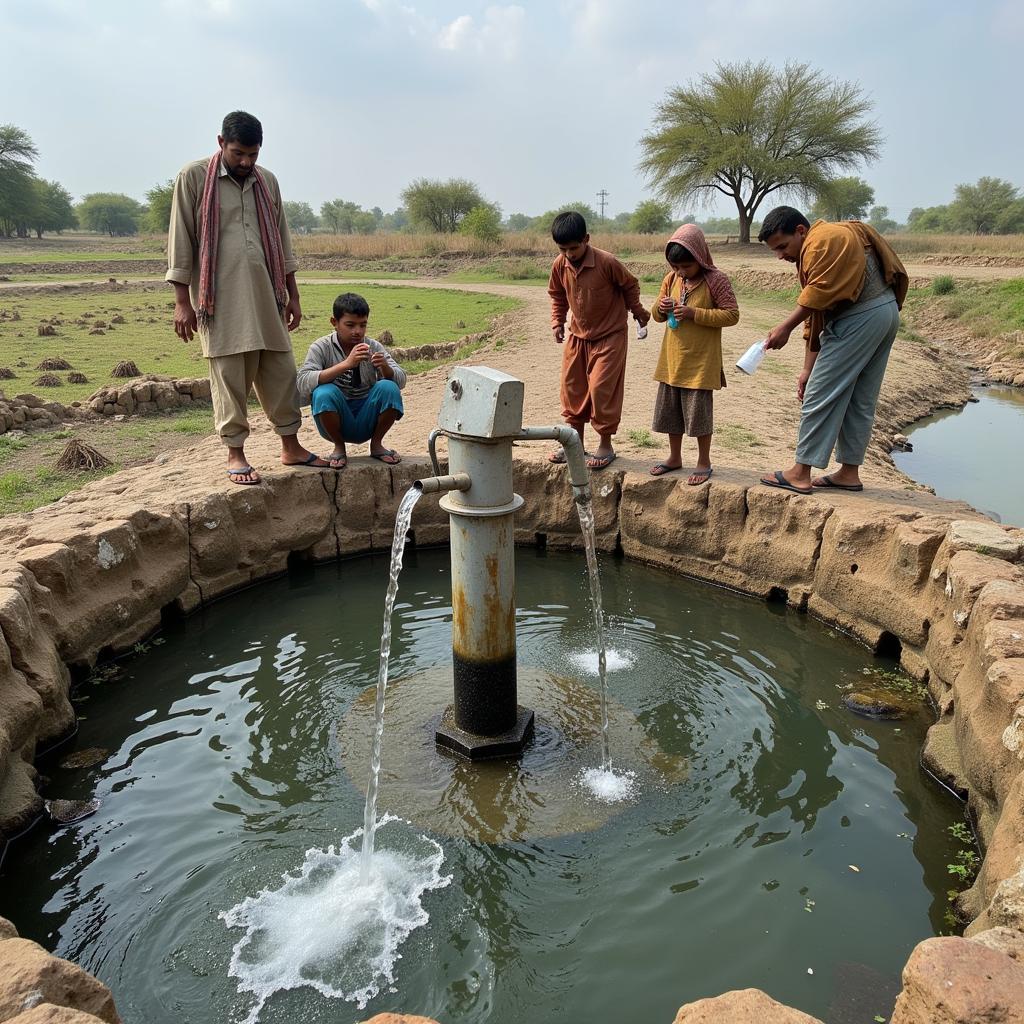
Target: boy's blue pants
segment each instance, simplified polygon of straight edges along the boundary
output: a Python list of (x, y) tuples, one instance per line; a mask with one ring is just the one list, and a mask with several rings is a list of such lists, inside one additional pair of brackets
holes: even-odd
[(400, 390), (392, 380), (378, 380), (363, 400), (348, 400), (340, 388), (333, 383), (321, 384), (312, 393), (311, 410), (319, 432), (325, 439), (332, 440), (319, 422), (319, 415), (324, 412), (336, 413), (340, 417), (342, 437), (346, 442), (359, 443), (367, 441), (372, 437), (381, 414), (388, 410), (397, 410), (397, 419), (401, 418), (404, 412)]

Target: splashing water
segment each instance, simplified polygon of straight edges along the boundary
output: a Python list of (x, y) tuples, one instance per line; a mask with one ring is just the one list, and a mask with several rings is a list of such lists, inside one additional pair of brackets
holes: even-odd
[(369, 882), (371, 861), (373, 854), (376, 825), (376, 804), (378, 792), (384, 722), (385, 696), (388, 677), (392, 616), (402, 564), (406, 536), (414, 507), (423, 492), (411, 487), (402, 498), (397, 514), (391, 554), (390, 575), (386, 596), (376, 691), (375, 718), (371, 756), (371, 765), (365, 806), (360, 881), (365, 885)]
[[(580, 672), (592, 675), (599, 675), (599, 652), (595, 650), (579, 650), (571, 653), (568, 658), (571, 664)], [(632, 652), (609, 649), (606, 652), (606, 672), (614, 672), (633, 667), (636, 659)]]
[(605, 803), (616, 803), (631, 798), (635, 792), (635, 772), (623, 772), (617, 773), (609, 769), (588, 768), (581, 773), (578, 780), (580, 785), (587, 789), (591, 795)]
[[(228, 974), (239, 979), (238, 991), (252, 994), (257, 1000), (243, 1024), (255, 1024), (267, 1000), (277, 992), (309, 986), (325, 996), (353, 1001), (361, 1009), (386, 986), (393, 984), (399, 946), (412, 931), (430, 919), (420, 900), (425, 892), (448, 885), (452, 878), (439, 873), (445, 856), (439, 844), (424, 836), (415, 837), (419, 850), (408, 852), (380, 850), (374, 858), (374, 871), (369, 884), (361, 881), (361, 853), (352, 843), (363, 832), (359, 829), (334, 848), (308, 850), (298, 873), (283, 874), (284, 884), (276, 890), (266, 889), (218, 915), (231, 928), (245, 928), (245, 933), (233, 949)], [(385, 815), (379, 827), (401, 819)]]
[(584, 502), (577, 502), (576, 505), (585, 547), (591, 595), (598, 656), (598, 674), (600, 678), (601, 724), (601, 767), (610, 773), (611, 769), (608, 740), (607, 677), (607, 663), (604, 632), (604, 621), (600, 583), (596, 553), (595, 524), (592, 504), (589, 499)]

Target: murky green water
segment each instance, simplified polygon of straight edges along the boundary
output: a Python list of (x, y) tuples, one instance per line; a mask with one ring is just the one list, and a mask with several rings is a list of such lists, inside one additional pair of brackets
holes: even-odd
[(1024, 525), (1024, 389), (994, 386), (976, 389), (977, 403), (969, 403), (961, 409), (947, 409), (918, 421), (906, 434), (914, 443), (914, 452), (892, 454), (897, 467), (914, 479), (932, 486), (940, 497), (963, 500), (1007, 524)]
[[(685, 781), (650, 787), (595, 831), (490, 845), (438, 835), (453, 884), (424, 896), (431, 919), (404, 943), (394, 986), (363, 1009), (302, 989), (271, 998), (260, 1020), (353, 1022), (399, 1008), (455, 1022), (670, 1021), (680, 1003), (751, 985), (833, 1023), (888, 1015), (904, 961), (916, 942), (942, 929), (953, 844), (945, 829), (962, 815), (958, 804), (923, 777), (917, 758), (929, 715), (898, 723), (860, 720), (841, 708), (837, 688), (878, 663), (869, 652), (806, 617), (628, 563), (603, 558), (612, 699), (630, 709), (662, 751), (690, 761)], [(241, 594), (193, 617), (113, 679), (82, 688), (80, 747), (110, 748), (104, 763), (85, 769), (48, 768), (50, 796), (100, 798), (99, 813), (64, 830), (40, 829), (10, 851), (0, 878), (0, 909), (29, 937), (95, 971), (112, 988), (124, 1019), (152, 1024), (238, 1020), (250, 1007), (226, 973), (234, 934), (217, 915), (297, 869), (307, 849), (336, 843), (361, 824), (363, 797), (338, 765), (336, 725), (374, 677), (387, 566), (381, 558), (346, 562)], [(523, 550), (518, 555), (519, 661), (597, 683), (577, 666), (594, 658), (584, 558)], [(449, 660), (450, 618), (447, 552), (409, 552), (397, 599), (392, 676), (396, 679)]]

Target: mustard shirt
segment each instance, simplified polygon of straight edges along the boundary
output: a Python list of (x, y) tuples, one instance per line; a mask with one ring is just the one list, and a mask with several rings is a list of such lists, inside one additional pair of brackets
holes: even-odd
[[(677, 329), (666, 327), (657, 364), (654, 373), (654, 380), (676, 387), (703, 390), (718, 390), (726, 384), (723, 368), (721, 333), (723, 327), (735, 325), (739, 319), (739, 309), (716, 309), (707, 283), (703, 280), (689, 292), (686, 304), (695, 310), (695, 320), (680, 320)], [(664, 323), (668, 318), (659, 309), (660, 299), (669, 295), (678, 302), (683, 285), (683, 279), (673, 271), (665, 276), (652, 311), (653, 320)]]

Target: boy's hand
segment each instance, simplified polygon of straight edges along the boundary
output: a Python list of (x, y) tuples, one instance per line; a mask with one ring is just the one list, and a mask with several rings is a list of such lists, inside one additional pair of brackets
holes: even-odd
[(342, 364), (345, 368), (350, 369), (369, 358), (370, 349), (367, 343), (360, 343), (353, 347), (348, 356)]
[(659, 308), (662, 313), (666, 314), (672, 311), (675, 303), (671, 296), (663, 296), (659, 301)]
[(695, 320), (695, 315), (694, 308), (680, 302), (676, 303), (673, 310), (677, 320)]
[(808, 380), (810, 375), (810, 371), (805, 369), (798, 375), (796, 392), (798, 400), (802, 403), (804, 399), (806, 386)]
[(383, 353), (375, 352), (371, 356), (371, 363), (375, 368), (380, 369), (388, 365), (387, 357)]
[(564, 326), (558, 326), (552, 328), (554, 340), (557, 344), (562, 344), (564, 340)]

